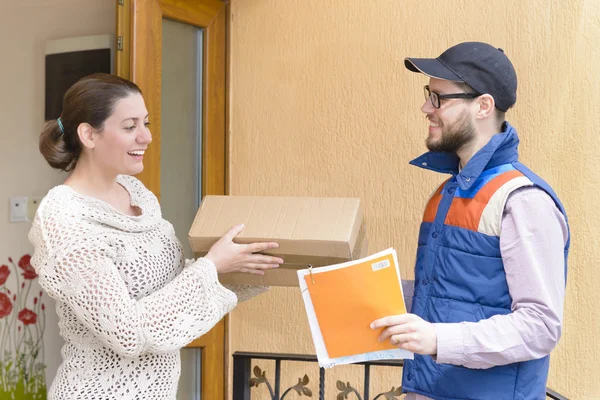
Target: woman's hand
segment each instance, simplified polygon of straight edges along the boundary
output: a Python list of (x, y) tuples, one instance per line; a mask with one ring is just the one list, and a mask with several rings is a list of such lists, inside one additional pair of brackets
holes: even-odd
[(267, 242), (247, 244), (237, 244), (232, 241), (243, 229), (245, 225), (241, 224), (233, 227), (220, 239), (210, 249), (205, 258), (211, 261), (215, 264), (218, 273), (242, 272), (263, 275), (265, 274), (264, 270), (275, 268), (284, 262), (281, 258), (258, 254), (252, 254), (279, 247), (276, 242)]

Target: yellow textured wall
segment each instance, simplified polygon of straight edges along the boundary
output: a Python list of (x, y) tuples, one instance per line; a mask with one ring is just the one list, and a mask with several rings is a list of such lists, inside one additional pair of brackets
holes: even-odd
[[(573, 399), (600, 399), (600, 357), (600, 317), (597, 291), (600, 286), (600, 211), (596, 205), (600, 186), (600, 131), (600, 75), (597, 70), (600, 63), (600, 2), (593, 0), (494, 0), (490, 1), (384, 0), (233, 0), (231, 4), (230, 193), (236, 195), (360, 196), (365, 207), (372, 252), (393, 246), (398, 250), (403, 277), (412, 278), (417, 231), (424, 203), (434, 187), (446, 177), (409, 166), (407, 162), (423, 152), (427, 125), (419, 109), (423, 100), (422, 87), (427, 81), (422, 75), (410, 73), (403, 67), (404, 56), (436, 56), (451, 45), (468, 40), (486, 41), (504, 49), (516, 67), (519, 80), (518, 101), (507, 117), (521, 134), (520, 158), (555, 188), (569, 212), (573, 239), (570, 263), (563, 336), (551, 359), (549, 386)], [(314, 353), (299, 290), (275, 287), (271, 292), (238, 307), (231, 315), (231, 351)], [(390, 373), (375, 373), (375, 385), (390, 386), (382, 382)]]

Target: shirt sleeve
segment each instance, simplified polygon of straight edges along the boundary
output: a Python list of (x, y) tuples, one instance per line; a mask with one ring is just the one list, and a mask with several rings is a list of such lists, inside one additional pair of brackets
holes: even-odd
[(555, 347), (561, 335), (565, 289), (565, 269), (564, 248), (569, 236), (566, 220), (549, 195), (539, 188), (527, 187), (514, 192), (507, 201), (503, 217), (500, 238), (500, 248), (510, 295), (512, 299), (511, 313), (492, 317), (475, 323), (468, 322), (458, 323), (434, 324), (438, 337), (438, 350), (436, 362), (481, 369), (544, 357)]
[(187, 267), (170, 282), (158, 290), (138, 300), (131, 297), (114, 261), (113, 249), (101, 240), (93, 236), (81, 239), (79, 243), (67, 244), (59, 251), (47, 248), (47, 243), (56, 242), (47, 236), (61, 234), (56, 226), (45, 230), (36, 219), (36, 234), (30, 235), (36, 248), (34, 255), (36, 270), (39, 276), (39, 283), (50, 296), (69, 307), (84, 326), (107, 347), (124, 357), (136, 357), (145, 353), (159, 353), (175, 351), (207, 332), (238, 303), (235, 294), (222, 286), (218, 281), (216, 268), (211, 261), (201, 258)]
[(228, 289), (232, 291), (236, 295), (238, 300), (238, 304), (246, 301), (254, 297), (266, 292), (271, 288), (268, 286), (262, 286), (240, 285), (229, 285), (225, 284), (224, 286)]

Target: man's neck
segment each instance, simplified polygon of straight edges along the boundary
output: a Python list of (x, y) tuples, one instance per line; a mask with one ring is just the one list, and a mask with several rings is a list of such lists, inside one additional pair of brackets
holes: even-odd
[(459, 164), (459, 169), (463, 169), (474, 155), (489, 142), (496, 133), (491, 133), (489, 134), (482, 134), (476, 135), (471, 141), (460, 148), (456, 153), (460, 159)]

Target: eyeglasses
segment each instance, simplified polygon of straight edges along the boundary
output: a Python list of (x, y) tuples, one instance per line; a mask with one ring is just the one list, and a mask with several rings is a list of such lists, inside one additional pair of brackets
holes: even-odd
[(438, 110), (441, 106), (441, 100), (446, 99), (460, 98), (464, 99), (468, 99), (475, 98), (481, 96), (481, 94), (473, 92), (469, 93), (440, 94), (436, 92), (430, 90), (429, 86), (425, 84), (424, 89), (424, 93), (426, 101), (430, 100), (433, 106)]

